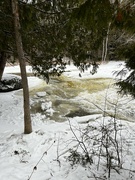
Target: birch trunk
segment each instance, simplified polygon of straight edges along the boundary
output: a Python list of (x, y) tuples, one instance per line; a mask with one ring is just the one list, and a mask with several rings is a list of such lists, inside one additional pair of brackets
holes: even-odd
[(102, 62), (105, 62), (106, 60), (108, 48), (108, 39), (110, 28), (111, 23), (109, 23), (108, 27), (107, 34), (106, 38), (103, 39), (103, 45), (102, 58)]

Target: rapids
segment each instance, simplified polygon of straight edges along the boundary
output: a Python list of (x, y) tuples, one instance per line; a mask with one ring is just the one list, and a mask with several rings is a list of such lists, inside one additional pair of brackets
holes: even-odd
[(32, 106), (31, 111), (35, 113), (40, 113), (44, 114), (44, 111), (41, 110), (41, 106), (42, 102), (47, 102), (52, 101), (52, 106), (53, 112), (51, 115), (50, 119), (54, 120), (59, 122), (67, 120), (68, 117), (83, 116), (97, 114), (104, 116), (116, 117), (116, 118), (124, 120), (134, 121), (135, 115), (135, 111), (133, 107), (135, 104), (131, 97), (122, 96), (118, 95), (116, 87), (114, 85), (115, 80), (108, 78), (83, 79), (74, 79), (63, 75), (59, 77), (52, 77), (49, 84), (47, 84), (44, 82), (39, 86), (35, 88), (30, 90), (30, 96), (34, 99), (36, 92), (46, 92), (46, 96), (41, 98), (41, 100), (36, 103)]

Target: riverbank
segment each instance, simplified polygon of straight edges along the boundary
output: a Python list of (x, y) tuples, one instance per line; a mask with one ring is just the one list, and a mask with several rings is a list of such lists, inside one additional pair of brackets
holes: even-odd
[[(14, 92), (0, 93), (0, 162), (1, 166), (0, 171), (0, 180), (6, 180), (10, 178), (10, 180), (58, 180), (75, 180), (104, 179), (108, 179), (108, 171), (106, 162), (107, 158), (106, 154), (106, 150), (103, 145), (99, 146), (101, 142), (101, 138), (104, 132), (108, 132), (108, 137), (118, 142), (118, 147), (122, 168), (118, 168), (117, 164), (116, 148), (111, 141), (108, 145), (109, 149), (108, 149), (112, 156), (116, 158), (111, 159), (111, 175), (110, 180), (118, 179), (116, 180), (135, 179), (135, 128), (134, 117), (133, 122), (127, 121), (129, 117), (132, 117), (132, 112), (134, 116), (135, 99), (131, 101), (130, 96), (119, 97), (112, 87), (109, 89), (103, 90), (97, 95), (97, 91), (90, 94), (86, 91), (81, 91), (80, 93), (73, 97), (69, 90), (70, 99), (60, 93), (65, 100), (72, 100), (88, 110), (94, 110), (95, 106), (100, 113), (90, 115), (67, 117), (67, 121), (63, 122), (57, 122), (53, 119), (47, 117), (42, 113), (38, 113), (32, 114), (32, 118), (33, 132), (28, 135), (23, 135), (23, 99), (21, 95), (16, 95), (20, 90)], [(73, 66), (69, 67), (68, 72), (63, 73), (65, 76), (74, 80), (75, 81), (91, 78), (115, 78), (112, 71), (119, 69), (120, 67), (118, 62), (114, 62), (103, 65), (99, 72), (93, 76), (86, 72), (79, 77), (79, 71)], [(84, 144), (90, 154), (90, 158), (92, 158), (92, 162), (84, 165), (79, 161), (70, 153), (77, 152), (73, 155), (81, 156), (84, 151), (80, 146)], [(43, 110), (48, 107), (49, 112), (54, 109), (49, 103), (47, 107), (44, 98), (46, 94), (41, 93), (41, 88), (37, 95), (34, 90), (32, 95), (37, 101), (41, 100)], [(30, 89), (36, 89), (41, 84), (42, 80), (34, 77), (28, 77)], [(116, 117), (117, 113), (121, 115), (126, 114), (127, 120)], [(68, 89), (68, 85), (74, 89), (77, 86), (67, 82), (68, 83), (63, 85)], [(15, 66), (12, 70), (9, 68), (4, 71), (10, 73), (17, 71)], [(56, 83), (54, 86), (50, 83), (47, 87), (54, 88), (52, 96), (55, 91)], [(114, 132), (114, 127), (117, 128), (116, 134)], [(65, 88), (59, 87), (63, 92)], [(82, 90), (84, 85), (79, 85)], [(99, 162), (99, 169), (97, 169), (97, 165)], [(84, 132), (89, 132), (89, 134), (85, 134)], [(54, 98), (58, 98), (56, 94)], [(31, 98), (31, 103), (34, 101)], [(104, 129), (108, 131), (101, 131)], [(117, 133), (117, 140), (115, 137)], [(104, 138), (104, 143), (106, 142)]]

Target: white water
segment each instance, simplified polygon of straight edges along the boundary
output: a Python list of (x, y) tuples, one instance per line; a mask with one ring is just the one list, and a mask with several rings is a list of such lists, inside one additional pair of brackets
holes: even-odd
[[(123, 96), (118, 95), (117, 90), (114, 84), (115, 81), (111, 79), (106, 78), (88, 79), (76, 79), (68, 78), (64, 76), (63, 76), (59, 78), (52, 78), (52, 79), (49, 85), (44, 85), (39, 88), (33, 90), (32, 93), (33, 94), (37, 92), (40, 91), (46, 92), (45, 101), (49, 101), (49, 99), (52, 103), (52, 107), (54, 111), (51, 115), (51, 119), (55, 120), (56, 121), (64, 121), (68, 119), (65, 117), (68, 117), (83, 116), (95, 114), (101, 114), (105, 116), (110, 116), (129, 121), (134, 121), (135, 117), (135, 111), (134, 107), (135, 103), (130, 96)], [(35, 112), (41, 111), (39, 107), (34, 107), (38, 109)], [(39, 106), (41, 106), (40, 103)]]

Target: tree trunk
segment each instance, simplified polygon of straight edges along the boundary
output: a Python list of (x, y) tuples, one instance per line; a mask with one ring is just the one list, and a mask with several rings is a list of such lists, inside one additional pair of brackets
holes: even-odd
[(6, 53), (2, 52), (0, 54), (0, 82), (1, 80), (3, 75), (4, 69), (6, 65)]
[(110, 28), (111, 23), (109, 23), (108, 26), (107, 34), (105, 38), (103, 40), (103, 45), (102, 58), (102, 62), (105, 62), (106, 60), (108, 48), (108, 39)]
[(14, 28), (15, 32), (16, 46), (19, 60), (21, 72), (22, 81), (23, 91), (24, 107), (24, 133), (27, 134), (31, 133), (32, 131), (31, 119), (30, 114), (30, 109), (29, 94), (28, 83), (26, 71), (26, 65), (24, 55), (23, 47), (22, 43), (22, 39), (20, 31), (21, 28), (20, 23), (19, 17), (18, 4), (18, 0), (12, 0), (12, 11), (14, 19)]

